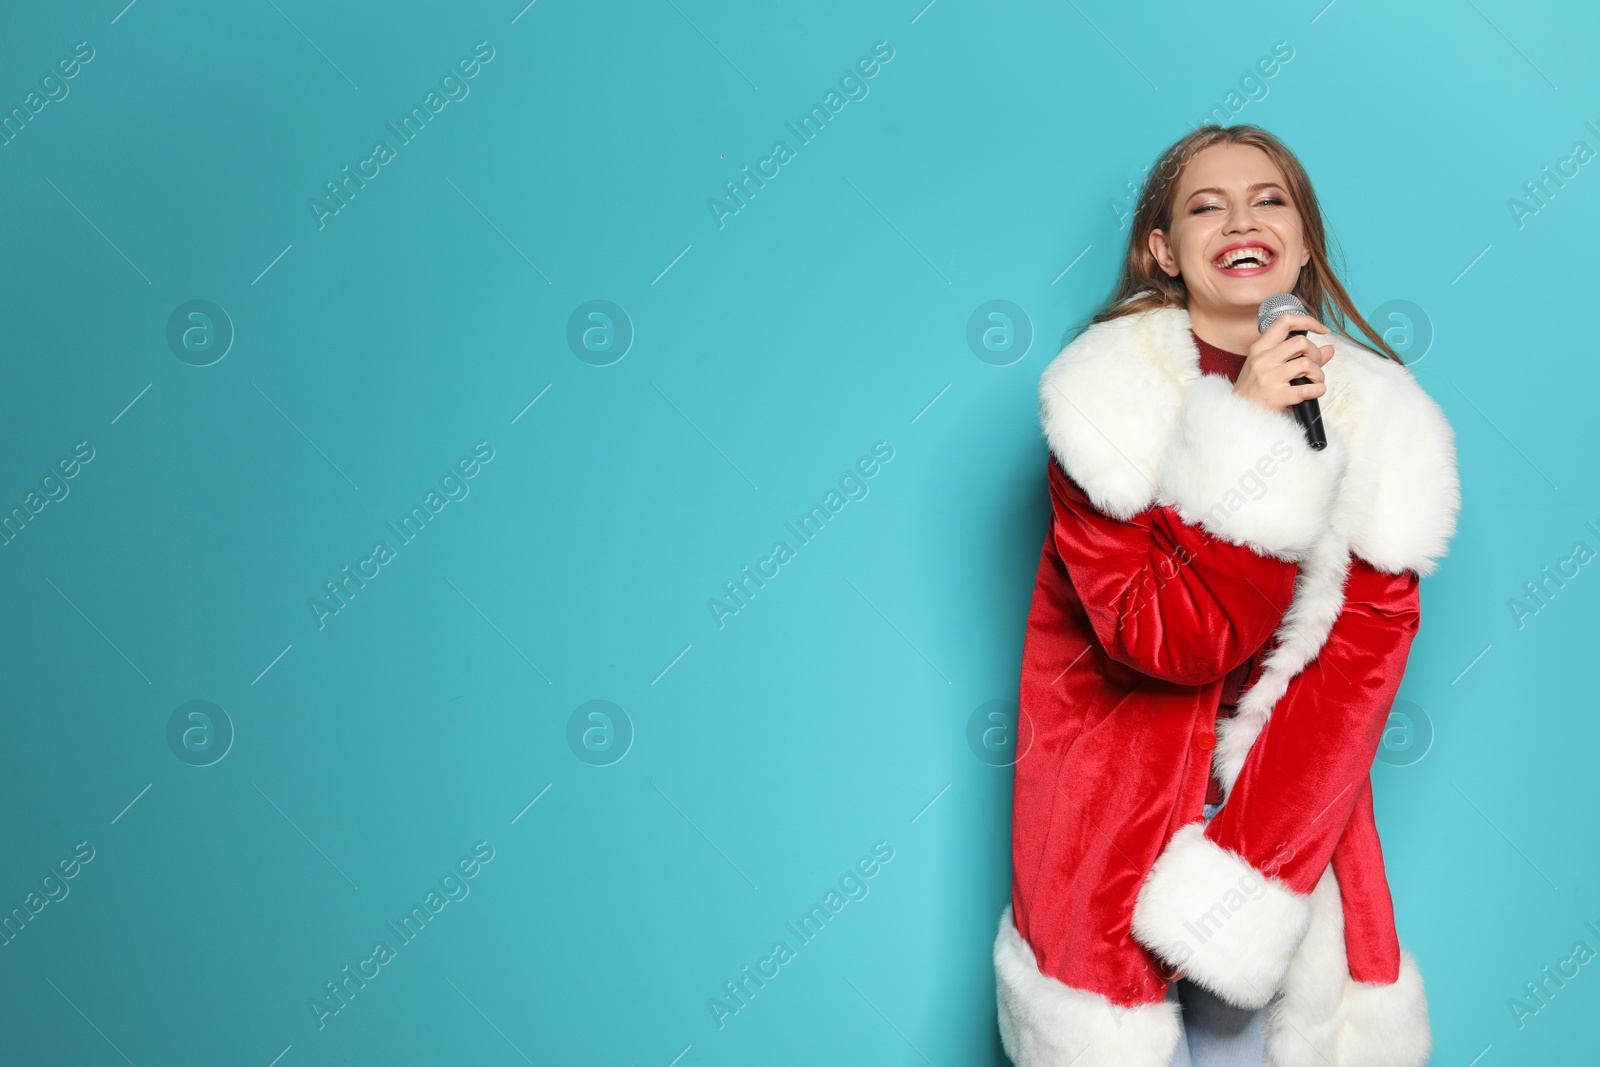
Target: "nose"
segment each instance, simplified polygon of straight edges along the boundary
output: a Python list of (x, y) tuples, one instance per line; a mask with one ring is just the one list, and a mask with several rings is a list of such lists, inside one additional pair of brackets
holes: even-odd
[(1240, 233), (1259, 229), (1259, 225), (1252, 207), (1249, 203), (1236, 203), (1229, 208), (1226, 223), (1225, 232), (1232, 233)]

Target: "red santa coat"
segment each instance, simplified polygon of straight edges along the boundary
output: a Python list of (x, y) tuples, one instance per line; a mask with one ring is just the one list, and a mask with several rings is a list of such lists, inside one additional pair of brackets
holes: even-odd
[[(1370, 769), (1419, 624), (1419, 583), (1446, 553), (1460, 502), (1452, 428), (1407, 369), (1339, 335), (1310, 335), (1335, 349), (1320, 405), (1329, 445), (1315, 452), (1291, 412), (1272, 412), (1236, 394), (1227, 378), (1201, 374), (1187, 311), (1166, 307), (1089, 326), (1050, 363), (1039, 382), (1053, 515), (1033, 594), (1024, 646), (1013, 816), (1013, 892), (994, 947), (1001, 1042), (1019, 1067), (1169, 1067), (1180, 1031), (1179, 1006), (1163, 998), (1176, 970), (1242, 1008), (1271, 1004), (1267, 1062), (1276, 1067), (1422, 1067), (1432, 1050), (1424, 989), (1414, 957), (1399, 944), (1372, 806)], [(1231, 719), (1215, 719), (1226, 674), (1259, 651), (1264, 661)], [(1213, 769), (1224, 788), (1224, 807), (1208, 825), (1201, 810)]]

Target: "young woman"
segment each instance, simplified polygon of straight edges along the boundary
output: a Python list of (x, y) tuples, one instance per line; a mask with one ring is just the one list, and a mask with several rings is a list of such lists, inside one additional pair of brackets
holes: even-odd
[[(1446, 553), (1460, 503), (1452, 429), (1436, 404), (1356, 310), (1330, 266), (1321, 211), (1300, 161), (1264, 129), (1201, 126), (1165, 151), (1142, 188), (1117, 293), (1041, 375), (1040, 392), (1053, 514), (1037, 576), (1024, 643), (1013, 819), (1013, 890), (994, 948), (1002, 1045), (1018, 1067), (1158, 1067), (1225, 1064), (1422, 1067), (1432, 1050), (1426, 1000), (1416, 960), (1399, 944), (1374, 816), (1369, 772), (1419, 624), (1419, 583)], [(1310, 314), (1285, 314), (1261, 334), (1256, 311), (1267, 296), (1293, 292)], [(1291, 406), (1317, 399), (1327, 447), (1312, 449)], [(1342, 332), (1348, 319), (1372, 342), (1363, 348)]]

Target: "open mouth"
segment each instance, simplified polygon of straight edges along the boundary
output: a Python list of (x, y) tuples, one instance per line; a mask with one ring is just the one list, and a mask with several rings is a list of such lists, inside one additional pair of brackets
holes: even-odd
[(1213, 260), (1213, 265), (1221, 272), (1229, 276), (1244, 277), (1261, 273), (1271, 268), (1277, 258), (1271, 249), (1262, 244), (1251, 244), (1226, 250)]

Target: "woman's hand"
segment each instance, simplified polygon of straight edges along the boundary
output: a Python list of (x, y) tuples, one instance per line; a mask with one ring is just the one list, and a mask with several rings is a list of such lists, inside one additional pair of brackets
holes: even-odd
[[(1279, 316), (1250, 348), (1234, 386), (1234, 393), (1248, 398), (1271, 411), (1280, 411), (1304, 400), (1321, 396), (1327, 391), (1322, 366), (1334, 355), (1332, 345), (1318, 347), (1308, 336), (1288, 337), (1290, 330), (1305, 330), (1325, 334), (1333, 332), (1322, 323), (1309, 315), (1286, 313)], [(1309, 384), (1291, 385), (1290, 381), (1300, 376), (1309, 379)]]

